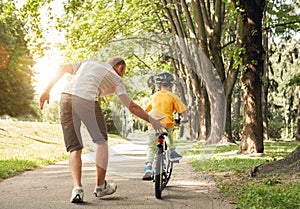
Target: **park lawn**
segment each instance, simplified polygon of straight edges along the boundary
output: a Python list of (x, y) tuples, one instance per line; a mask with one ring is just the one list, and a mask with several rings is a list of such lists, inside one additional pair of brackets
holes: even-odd
[[(39, 122), (18, 121), (12, 120), (0, 120), (0, 180), (16, 175), (19, 173), (48, 165), (60, 161), (68, 159), (68, 154), (65, 149), (62, 132), (60, 124), (54, 124)], [(110, 137), (109, 144), (112, 145), (118, 143), (122, 143), (123, 138), (115, 135), (108, 135), (114, 139), (112, 141)]]
[(0, 120), (0, 179), (4, 179), (12, 176), (24, 171), (29, 170), (67, 159), (67, 153), (65, 150), (60, 124), (53, 124), (37, 122), (31, 122), (8, 120)]
[(206, 172), (214, 176), (217, 184), (221, 191), (227, 194), (228, 198), (240, 209), (255, 209), (259, 208), (268, 209), (292, 209), (299, 208), (300, 196), (300, 174), (264, 175), (260, 175), (256, 177), (251, 177), (251, 172), (254, 167), (260, 164), (280, 159), (295, 150), (300, 144), (299, 142), (290, 142), (292, 141), (282, 142), (269, 141), (264, 143), (265, 148), (265, 152), (262, 156), (258, 155), (237, 155), (238, 145), (234, 144), (216, 146), (204, 147), (202, 143), (195, 143), (192, 149), (185, 151), (184, 154), (188, 156), (190, 162), (197, 171), (202, 172)]

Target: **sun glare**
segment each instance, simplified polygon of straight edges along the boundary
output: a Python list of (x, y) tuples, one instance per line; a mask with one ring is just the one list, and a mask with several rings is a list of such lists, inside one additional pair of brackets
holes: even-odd
[[(61, 57), (54, 57), (50, 58), (44, 57), (43, 58), (36, 60), (36, 63), (33, 68), (35, 75), (34, 79), (35, 81), (34, 85), (36, 93), (39, 99), (39, 97), (47, 86), (52, 78), (53, 78), (58, 68), (61, 63), (62, 59)], [(50, 93), (50, 103), (54, 101), (55, 101), (59, 100), (61, 92), (62, 92), (67, 81), (65, 76), (57, 82), (51, 90)]]

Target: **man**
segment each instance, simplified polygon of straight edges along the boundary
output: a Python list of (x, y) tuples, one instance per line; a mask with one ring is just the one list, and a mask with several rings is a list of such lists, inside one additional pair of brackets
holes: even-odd
[[(161, 122), (163, 126), (167, 129), (168, 133), (168, 137), (167, 144), (171, 151), (170, 156), (170, 160), (174, 162), (179, 160), (183, 157), (178, 154), (175, 150), (173, 135), (174, 127), (174, 120), (173, 113), (176, 111), (182, 114), (183, 117), (182, 122), (187, 122), (186, 106), (183, 103), (176, 95), (171, 92), (174, 80), (173, 76), (169, 73), (165, 72), (155, 76), (155, 82), (159, 91), (151, 96), (151, 100), (149, 104), (146, 108), (146, 111), (155, 118), (165, 118)], [(149, 141), (147, 153), (147, 157), (146, 166), (144, 172), (143, 180), (152, 180), (152, 165), (154, 158), (157, 143), (155, 133), (150, 128), (149, 135)]]
[(61, 121), (66, 149), (70, 152), (69, 165), (73, 181), (74, 187), (72, 191), (71, 200), (72, 203), (78, 203), (83, 202), (84, 192), (81, 181), (82, 171), (82, 164), (81, 157), (83, 146), (80, 130), (81, 122), (85, 124), (93, 142), (97, 144), (96, 155), (96, 167), (97, 175), (94, 193), (95, 197), (100, 197), (112, 194), (116, 191), (117, 187), (116, 183), (107, 183), (105, 179), (108, 162), (108, 149), (107, 140), (108, 140), (105, 120), (97, 98), (115, 93), (126, 107), (136, 116), (152, 124), (155, 130), (160, 133), (163, 131), (162, 126), (159, 121), (153, 118), (138, 105), (131, 100), (128, 96), (122, 78), (125, 74), (126, 64), (123, 58), (119, 57), (114, 57), (109, 59), (107, 63), (102, 63), (94, 61), (84, 61), (61, 65), (53, 79), (49, 83), (40, 97), (40, 108), (43, 109), (44, 103), (49, 101), (50, 97), (49, 93), (51, 89), (55, 84), (66, 72), (75, 75), (68, 84), (62, 94), (60, 103), (61, 115)]

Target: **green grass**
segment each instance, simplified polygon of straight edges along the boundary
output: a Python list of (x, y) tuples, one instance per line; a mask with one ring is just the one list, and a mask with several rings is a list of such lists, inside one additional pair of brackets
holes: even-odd
[(5, 179), (23, 172), (54, 163), (58, 161), (65, 160), (67, 159), (68, 155), (65, 150), (60, 124), (50, 124), (46, 123), (30, 122), (6, 120), (0, 120), (0, 179)]
[[(297, 183), (287, 182), (289, 183), (281, 183), (280, 180), (272, 179), (267, 179), (265, 181), (253, 184), (254, 183), (246, 183), (242, 185), (240, 189), (237, 190), (237, 200), (239, 208), (250, 208), (279, 209), (292, 209), (299, 208), (299, 203), (300, 199), (299, 196), (300, 186), (299, 182)], [(233, 192), (232, 189), (228, 189), (228, 193), (229, 191)]]
[(22, 172), (31, 170), (47, 165), (54, 163), (60, 160), (66, 159), (66, 156), (62, 156), (59, 158), (54, 159), (44, 158), (39, 158), (31, 160), (25, 160), (13, 158), (5, 160), (0, 160), (0, 179), (5, 179), (15, 175)]
[[(209, 173), (215, 177), (218, 186), (232, 201), (237, 203), (235, 208), (242, 209), (292, 209), (299, 208), (300, 196), (300, 174), (271, 175), (267, 175), (256, 177), (251, 177), (250, 174), (253, 168), (258, 165), (264, 163), (280, 159), (282, 158), (294, 150), (300, 143), (292, 142), (264, 142), (265, 152), (261, 157), (253, 156), (237, 155), (236, 152), (238, 148), (238, 145), (211, 146), (208, 152), (202, 143), (196, 143), (193, 148), (183, 152), (190, 157), (190, 162), (197, 171)], [(200, 156), (209, 152), (210, 156), (209, 158), (201, 158)]]
[(7, 160), (0, 160), (0, 179), (4, 179), (16, 174), (17, 173), (28, 170), (31, 170), (39, 166), (33, 161), (16, 159), (9, 159)]
[(222, 159), (212, 158), (207, 161), (200, 161), (197, 159), (193, 159), (190, 161), (193, 166), (197, 168), (197, 171), (202, 171), (209, 172), (213, 173), (230, 171), (237, 175), (239, 175), (239, 174), (247, 169), (252, 168), (259, 164), (266, 162), (266, 160), (264, 159), (244, 159), (234, 158)]
[[(30, 122), (7, 120), (0, 120), (0, 180), (8, 178), (18, 174), (22, 172), (45, 166), (60, 161), (68, 159), (68, 154), (66, 151), (63, 139), (63, 136), (60, 124), (54, 124), (34, 122)], [(125, 140), (121, 137), (113, 134), (109, 134), (109, 145), (121, 143)]]

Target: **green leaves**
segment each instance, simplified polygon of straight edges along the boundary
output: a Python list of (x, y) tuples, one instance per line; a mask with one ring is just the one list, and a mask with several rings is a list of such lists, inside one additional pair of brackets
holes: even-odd
[(5, 4), (0, 4), (1, 15), (0, 26), (0, 47), (1, 51), (0, 68), (1, 73), (0, 74), (0, 115), (7, 114), (13, 116), (18, 116), (28, 114), (36, 114), (32, 107), (34, 95), (34, 92), (32, 84), (32, 72), (30, 68), (33, 64), (33, 61), (27, 49), (26, 42), (24, 39), (25, 35), (24, 29), (24, 25), (20, 20), (16, 14), (14, 5), (10, 3)]

